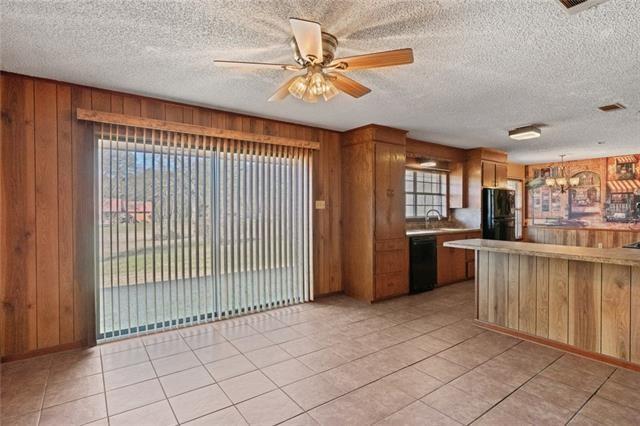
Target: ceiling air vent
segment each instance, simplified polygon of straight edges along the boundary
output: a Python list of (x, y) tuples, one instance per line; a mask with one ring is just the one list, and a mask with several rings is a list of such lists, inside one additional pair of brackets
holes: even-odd
[(597, 108), (600, 109), (601, 111), (608, 112), (618, 110), (625, 109), (626, 107), (620, 103), (616, 103), (614, 104), (604, 105)]
[(603, 3), (609, 0), (558, 0), (564, 6), (566, 11), (571, 14), (575, 14), (596, 6)]

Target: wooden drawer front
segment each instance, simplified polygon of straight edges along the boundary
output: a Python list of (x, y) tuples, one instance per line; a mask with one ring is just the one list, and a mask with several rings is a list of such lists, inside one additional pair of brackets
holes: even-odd
[(398, 272), (405, 271), (407, 260), (405, 255), (406, 251), (404, 250), (396, 250), (392, 251), (384, 251), (376, 252), (376, 263), (375, 268), (376, 274), (384, 274), (392, 272)]
[(471, 261), (467, 262), (467, 268), (466, 266), (467, 272), (466, 270), (467, 279), (471, 279), (475, 277), (475, 261)]
[(376, 241), (376, 251), (383, 251), (402, 250), (406, 249), (407, 245), (407, 238), (397, 238), (399, 239), (383, 240)]
[(376, 275), (375, 280), (375, 299), (382, 299), (408, 293), (408, 280), (406, 274), (399, 272), (394, 273)]
[(458, 240), (462, 240), (466, 239), (466, 238), (465, 234), (461, 233), (453, 233), (455, 234), (451, 234), (439, 235), (437, 237), (437, 245), (441, 246), (444, 242)]
[(475, 250), (465, 250), (466, 254), (466, 260), (469, 261), (475, 260)]

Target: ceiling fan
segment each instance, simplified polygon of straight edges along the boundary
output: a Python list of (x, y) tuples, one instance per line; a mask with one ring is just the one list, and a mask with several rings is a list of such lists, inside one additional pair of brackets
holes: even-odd
[(409, 48), (393, 50), (335, 59), (334, 55), (338, 44), (337, 38), (331, 34), (321, 31), (320, 23), (296, 18), (289, 18), (293, 34), (290, 44), (293, 50), (296, 64), (282, 64), (215, 60), (216, 66), (225, 66), (272, 69), (279, 69), (291, 71), (304, 71), (305, 73), (291, 78), (270, 97), (268, 101), (277, 101), (282, 100), (291, 95), (306, 102), (315, 103), (321, 98), (328, 102), (341, 91), (353, 97), (358, 98), (370, 92), (369, 88), (348, 77), (343, 73), (351, 71), (408, 64), (413, 62), (413, 51)]

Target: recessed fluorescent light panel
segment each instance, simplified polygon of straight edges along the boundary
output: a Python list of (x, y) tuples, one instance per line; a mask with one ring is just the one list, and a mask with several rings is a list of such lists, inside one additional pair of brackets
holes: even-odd
[(525, 127), (518, 128), (509, 131), (509, 137), (516, 140), (524, 140), (536, 138), (541, 136), (541, 131), (539, 128), (532, 126), (527, 126)]

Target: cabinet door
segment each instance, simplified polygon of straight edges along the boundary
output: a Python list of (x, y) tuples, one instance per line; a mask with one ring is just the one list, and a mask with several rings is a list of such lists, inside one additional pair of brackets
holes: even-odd
[(482, 187), (494, 187), (496, 182), (496, 167), (495, 163), (484, 161), (482, 163)]
[(507, 166), (508, 165), (499, 163), (495, 165), (495, 181), (496, 181), (495, 185), (500, 188), (506, 188), (507, 186)]
[(405, 194), (404, 190), (405, 170), (405, 146), (375, 142), (375, 238), (379, 240), (404, 237), (405, 231)]
[(437, 250), (438, 285), (442, 285), (462, 281), (466, 279), (467, 273), (467, 263), (465, 249), (457, 249), (448, 247), (440, 246)]

